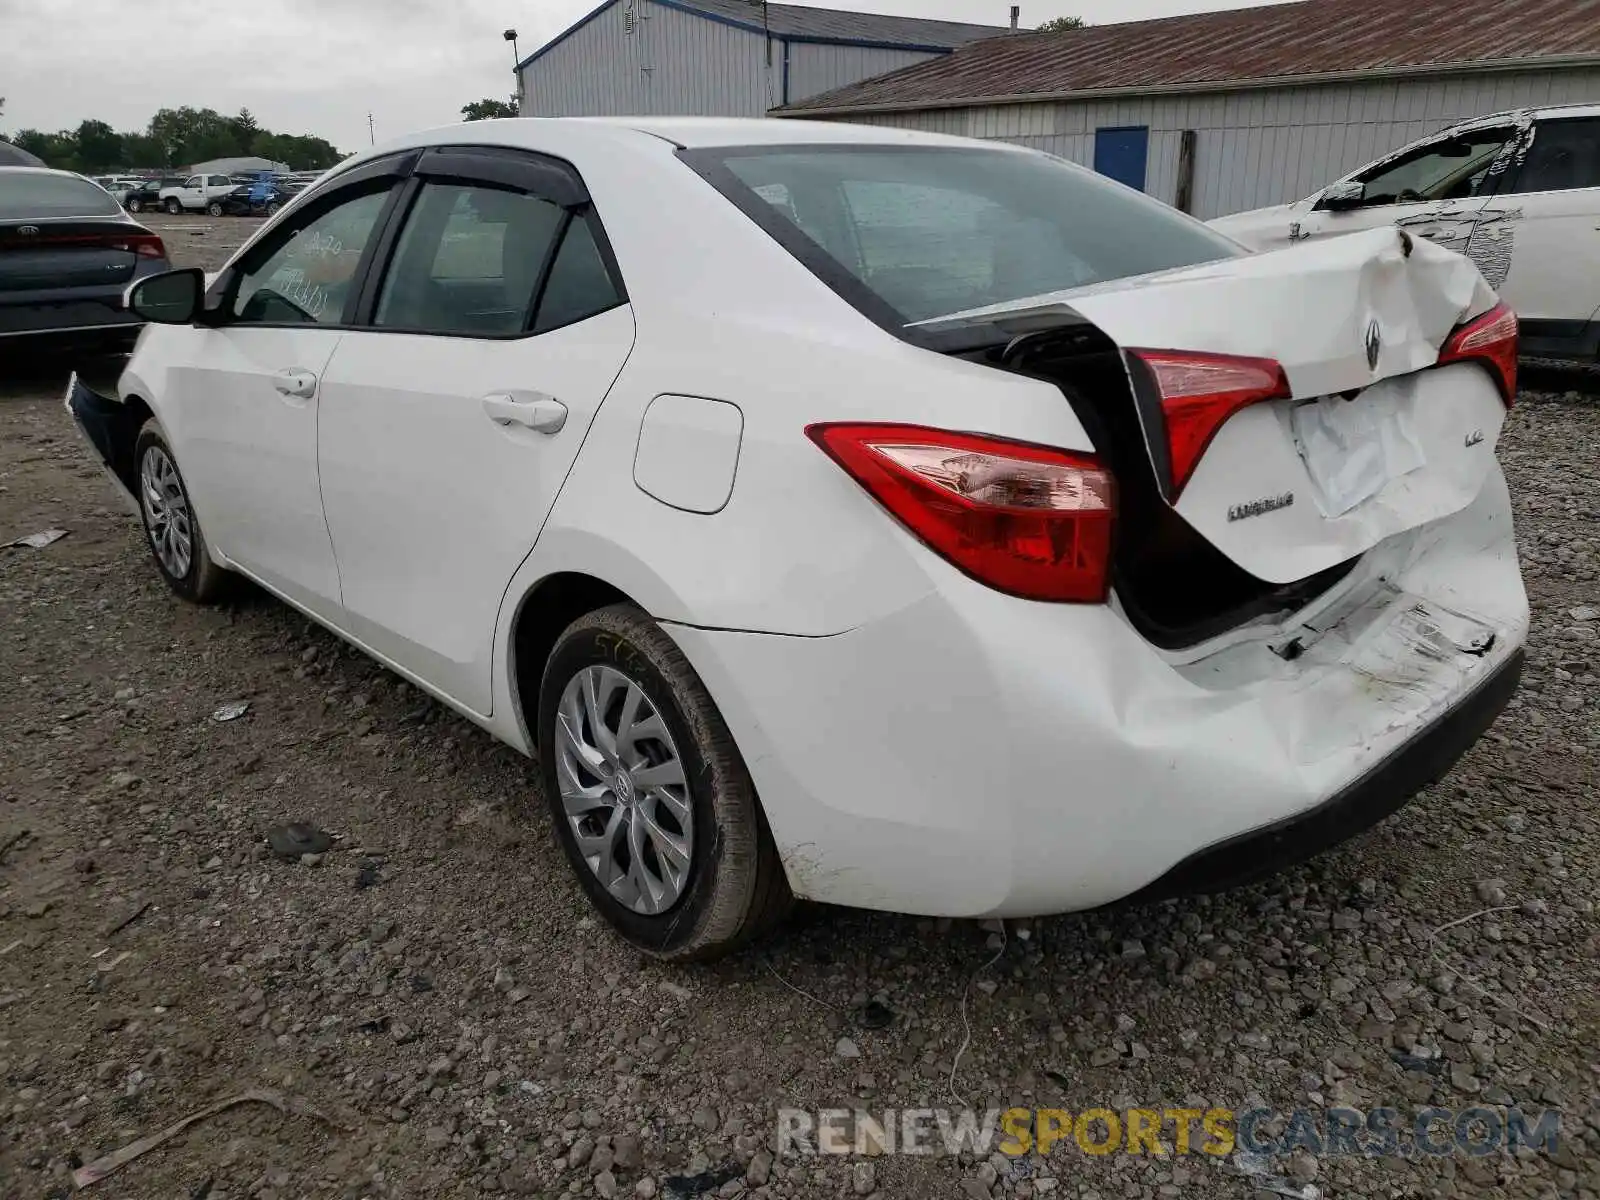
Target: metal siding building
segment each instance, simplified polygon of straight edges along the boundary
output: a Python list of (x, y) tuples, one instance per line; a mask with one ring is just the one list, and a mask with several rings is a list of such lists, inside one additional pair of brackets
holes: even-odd
[[(1295, 200), (1400, 146), (1463, 119), (1521, 106), (1600, 101), (1600, 5), (1559, 0), (1483, 0), (1472, 12), (1489, 9), (1490, 24), (1465, 18), (1463, 9), (1434, 0), (1379, 0), (1366, 7), (1337, 0), (1307, 0), (1303, 3), (981, 42), (934, 62), (792, 104), (777, 115), (830, 118), (1017, 142), (1095, 167), (1097, 143), (1109, 133), (1147, 131), (1143, 189), (1167, 203), (1178, 203), (1184, 131), (1195, 134), (1188, 210), (1204, 218)], [(1515, 23), (1517, 37), (1493, 28), (1493, 19)], [(1347, 21), (1359, 25), (1362, 37), (1352, 37)]]
[(768, 110), (943, 55), (971, 40), (1009, 32), (1000, 28), (736, 0), (609, 0), (518, 65), (524, 116), (667, 115), (763, 116)]

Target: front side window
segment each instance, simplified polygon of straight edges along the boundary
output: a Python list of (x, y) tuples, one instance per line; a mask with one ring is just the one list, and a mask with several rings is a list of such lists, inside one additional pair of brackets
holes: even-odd
[(1516, 180), (1513, 192), (1530, 193), (1600, 187), (1600, 118), (1540, 121), (1535, 128), (1534, 140)]
[(202, 184), (202, 180), (200, 176), (191, 177), (184, 181), (183, 186), (187, 188), (199, 188)]
[(359, 195), (336, 205), (261, 248), (264, 256), (241, 274), (230, 309), (236, 321), (251, 323), (339, 323), (343, 318), (361, 259), (391, 192), (386, 188)]
[(1011, 150), (928, 147), (764, 146), (684, 153), (685, 160), (844, 296), (882, 322), (900, 327), (972, 309), (1098, 282), (1236, 256), (1244, 252), (1236, 244), (1151, 198), (1135, 195), (1082, 168), (1048, 156)]
[(1515, 133), (1509, 127), (1473, 131), (1431, 143), (1392, 161), (1371, 169), (1357, 178), (1365, 187), (1360, 207), (1472, 198), (1479, 195), (1492, 165)]

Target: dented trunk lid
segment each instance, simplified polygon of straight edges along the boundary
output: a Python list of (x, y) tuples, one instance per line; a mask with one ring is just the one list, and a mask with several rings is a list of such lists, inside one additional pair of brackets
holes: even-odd
[[(1469, 505), (1493, 468), (1493, 455), (1506, 409), (1491, 373), (1473, 362), (1432, 370), (1452, 329), (1492, 308), (1496, 298), (1470, 260), (1386, 227), (1301, 246), (1018, 300), (921, 323), (929, 333), (985, 325), (1016, 337), (1073, 324), (1091, 323), (1123, 350), (1172, 350), (1273, 359), (1284, 368), (1292, 398), (1259, 402), (1234, 413), (1218, 430), (1171, 507), (1238, 567), (1267, 582), (1289, 584), (1348, 561), (1394, 535), (1452, 514)], [(1165, 443), (1150, 434), (1151, 422), (1140, 413), (1152, 457), (1165, 456)], [(1149, 385), (1136, 361), (1130, 368), (1136, 400)]]

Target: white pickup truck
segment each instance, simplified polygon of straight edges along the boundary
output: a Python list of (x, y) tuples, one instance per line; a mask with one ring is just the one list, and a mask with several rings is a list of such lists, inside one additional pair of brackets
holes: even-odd
[(180, 185), (161, 189), (159, 196), (160, 205), (169, 213), (176, 214), (185, 211), (205, 211), (215, 217), (223, 214), (221, 200), (238, 185), (226, 174), (192, 175)]

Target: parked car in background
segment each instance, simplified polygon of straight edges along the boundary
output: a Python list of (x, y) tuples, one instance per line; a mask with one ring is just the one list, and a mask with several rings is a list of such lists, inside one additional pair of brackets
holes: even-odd
[(0, 188), (0, 362), (19, 344), (37, 346), (45, 342), (83, 344), (107, 350), (124, 349), (133, 341), (142, 322), (123, 305), (128, 284), (170, 269), (162, 240), (123, 211), (106, 190), (76, 174), (39, 168), (8, 168)]
[(1524, 355), (1590, 360), (1600, 354), (1600, 104), (1514, 110), (1465, 122), (1414, 143), (1347, 176), (1304, 200), (1216, 219), (1211, 226), (1255, 249), (1269, 249), (1390, 224), (1468, 255), (1519, 317)]
[(1529, 618), (1496, 445), (1516, 388), (1516, 320), (1463, 258), (1386, 229), (1255, 256), (1191, 218), (1084, 169), (1026, 148), (849, 124), (642, 118), (489, 121), (413, 136), (354, 157), (286, 208), (211, 281), (192, 270), (141, 282), (131, 302), (152, 321), (112, 398), (73, 384), (67, 404), (140, 511), (155, 568), (181, 598), (215, 600), (232, 572), (250, 577), (537, 761), (556, 836), (594, 906), (630, 941), (663, 958), (709, 957), (752, 939), (782, 914), (792, 896), (935, 916), (1027, 916), (1238, 883), (1333, 844), (1392, 812), (1472, 745), (1515, 690)]
[(92, 181), (103, 188), (121, 204), (125, 201), (128, 194), (142, 183), (141, 179), (135, 177), (121, 176), (99, 176), (92, 177)]
[(229, 215), (272, 216), (301, 189), (282, 179), (267, 178), (240, 184), (221, 200), (223, 212)]
[(142, 180), (137, 187), (131, 188), (123, 199), (123, 205), (130, 212), (135, 213), (162, 208), (161, 195), (162, 191), (184, 185), (185, 177), (168, 176), (155, 179)]
[(222, 200), (237, 186), (229, 176), (221, 174), (192, 175), (178, 185), (163, 188), (158, 192), (162, 207), (169, 213), (176, 214), (186, 211), (203, 211), (213, 216), (221, 216), (224, 210)]

